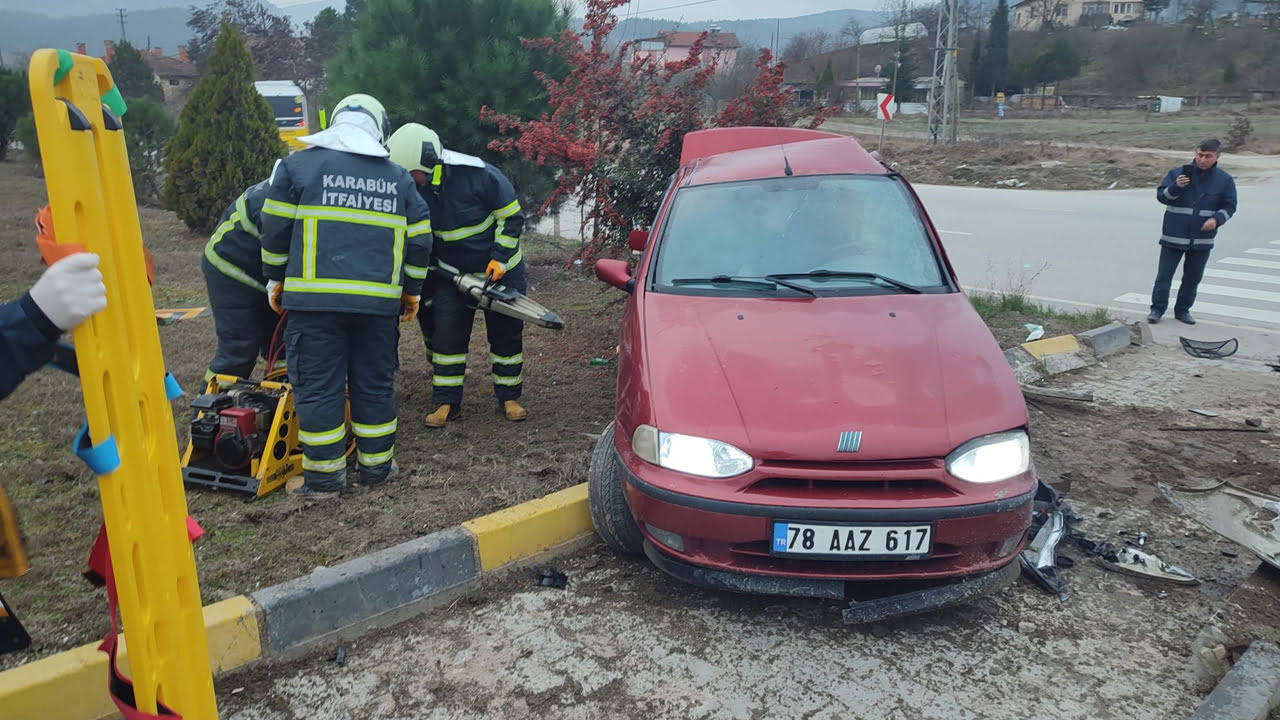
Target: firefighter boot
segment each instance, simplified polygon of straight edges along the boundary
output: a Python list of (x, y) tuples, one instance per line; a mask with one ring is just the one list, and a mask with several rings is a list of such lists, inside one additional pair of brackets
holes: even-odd
[(527, 410), (520, 405), (516, 400), (508, 400), (500, 403), (500, 410), (504, 413), (507, 420), (512, 421), (522, 421), (526, 419), (528, 414)]
[(425, 422), (428, 428), (443, 428), (450, 420), (454, 420), (460, 418), (460, 407), (448, 404), (442, 404), (432, 413), (427, 416)]

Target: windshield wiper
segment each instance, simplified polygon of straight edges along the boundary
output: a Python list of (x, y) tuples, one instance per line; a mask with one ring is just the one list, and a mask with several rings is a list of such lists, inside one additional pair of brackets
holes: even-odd
[(781, 278), (849, 278), (877, 280), (909, 293), (916, 294), (924, 293), (921, 288), (903, 282), (877, 273), (866, 272), (836, 271), (820, 269), (805, 273), (785, 273), (766, 276), (767, 278), (781, 283)]
[(764, 276), (764, 278), (777, 284), (809, 295), (813, 297), (817, 297), (817, 293), (811, 289), (797, 283), (790, 282), (782, 276), (772, 274)]
[(754, 277), (733, 277), (726, 275), (718, 275), (706, 278), (682, 278), (670, 280), (670, 284), (674, 286), (702, 284), (725, 285), (741, 285), (764, 288), (775, 290), (780, 285), (814, 296), (817, 296), (813, 291), (800, 285), (771, 277), (762, 278)]

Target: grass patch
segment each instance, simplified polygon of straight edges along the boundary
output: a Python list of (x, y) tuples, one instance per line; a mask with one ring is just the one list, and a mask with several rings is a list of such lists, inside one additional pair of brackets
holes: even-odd
[(1025, 294), (1018, 292), (1002, 292), (998, 293), (977, 293), (970, 295), (970, 302), (1004, 349), (1025, 342), (1029, 330), (1024, 325), (1031, 323), (1043, 326), (1047, 337), (1065, 334), (1075, 334), (1108, 324), (1113, 320), (1106, 309), (1100, 307), (1090, 311), (1065, 311), (1032, 301)]

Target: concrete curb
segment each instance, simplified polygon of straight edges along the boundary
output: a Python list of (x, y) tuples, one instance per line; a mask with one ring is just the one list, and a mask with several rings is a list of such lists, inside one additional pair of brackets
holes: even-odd
[(1280, 706), (1280, 650), (1275, 645), (1255, 640), (1244, 654), (1218, 683), (1214, 689), (1191, 716), (1190, 720), (1266, 720), (1272, 709)]
[[(588, 513), (586, 483), (331, 567), (318, 567), (306, 576), (203, 608), (211, 661), (216, 676), (273, 655), (290, 653), (335, 633), (364, 626), (378, 618), (413, 611), (415, 604), (476, 583), (484, 574), (589, 536), (595, 530)], [(6, 720), (103, 720), (120, 717), (106, 690), (107, 659), (94, 642), (0, 673), (0, 707)], [(122, 670), (127, 674), (127, 649), (122, 645), (120, 655)]]
[(1117, 321), (1076, 335), (1063, 335), (1027, 342), (1004, 351), (1005, 356), (1020, 383), (1032, 384), (1048, 377), (1096, 364), (1098, 360), (1121, 351), (1131, 345), (1131, 328)]

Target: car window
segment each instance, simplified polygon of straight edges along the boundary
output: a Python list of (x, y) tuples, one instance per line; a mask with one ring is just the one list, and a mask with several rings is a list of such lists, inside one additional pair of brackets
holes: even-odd
[[(944, 285), (942, 270), (913, 198), (899, 181), (885, 176), (805, 176), (688, 187), (679, 190), (668, 217), (657, 256), (654, 279), (657, 286), (683, 285), (692, 280), (721, 276), (749, 278), (827, 270), (833, 273), (872, 273), (920, 288)], [(804, 281), (828, 289), (866, 282), (853, 276), (841, 278), (833, 275)]]

